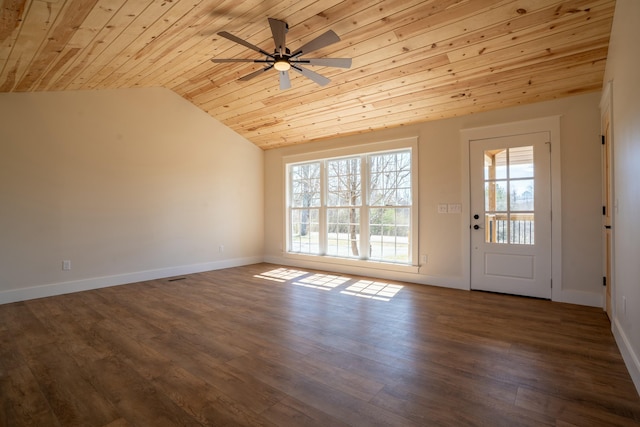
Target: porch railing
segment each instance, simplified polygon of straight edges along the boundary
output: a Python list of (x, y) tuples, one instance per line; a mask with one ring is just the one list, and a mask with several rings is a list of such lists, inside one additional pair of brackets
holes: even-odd
[(535, 232), (534, 213), (502, 214), (497, 213), (495, 214), (486, 214), (486, 242), (493, 243), (504, 243), (530, 245), (535, 244)]

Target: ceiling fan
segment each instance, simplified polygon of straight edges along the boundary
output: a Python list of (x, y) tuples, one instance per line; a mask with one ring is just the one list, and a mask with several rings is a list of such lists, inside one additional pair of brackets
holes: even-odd
[(241, 81), (247, 81), (273, 68), (279, 72), (279, 81), (281, 90), (287, 89), (291, 87), (290, 77), (288, 71), (292, 69), (322, 86), (330, 83), (329, 79), (313, 71), (303, 67), (303, 65), (335, 67), (342, 68), (350, 68), (352, 63), (351, 58), (300, 58), (304, 55), (340, 41), (339, 36), (331, 29), (292, 52), (287, 48), (285, 39), (288, 28), (288, 23), (272, 18), (268, 18), (275, 45), (274, 53), (270, 53), (248, 42), (225, 31), (217, 33), (218, 35), (265, 55), (265, 59), (210, 59), (215, 63), (246, 62), (267, 64), (265, 68), (258, 70), (239, 79)]

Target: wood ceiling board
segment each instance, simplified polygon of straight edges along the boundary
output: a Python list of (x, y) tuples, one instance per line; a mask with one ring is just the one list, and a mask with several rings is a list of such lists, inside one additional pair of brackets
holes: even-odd
[[(379, 85), (379, 76), (385, 68), (386, 70), (385, 76), (392, 80), (389, 84), (399, 88), (403, 88), (411, 85), (412, 80), (418, 80), (422, 82), (434, 77), (433, 74), (429, 77), (423, 76), (415, 76), (411, 75), (407, 76), (405, 75), (411, 71), (419, 71), (421, 68), (416, 66), (397, 68), (411, 63), (410, 59), (411, 55), (407, 53), (402, 60), (400, 56), (395, 59), (393, 64), (377, 64), (381, 68), (374, 74), (371, 70), (365, 75), (372, 75), (376, 77), (372, 82)], [(278, 97), (278, 95), (269, 101), (266, 101), (267, 105), (273, 104), (277, 104), (287, 109), (292, 106), (286, 104), (286, 95)], [(339, 96), (339, 92), (345, 92), (350, 93), (356, 87), (340, 87), (339, 90), (335, 90), (330, 96)], [(492, 66), (496, 66), (496, 58), (500, 59), (501, 53), (493, 56), (488, 56), (488, 61)], [(309, 100), (302, 100), (296, 96), (297, 103), (307, 105)], [(425, 68), (432, 69), (436, 64), (429, 62)], [(367, 83), (358, 82), (358, 88), (366, 87)], [(197, 102), (201, 102), (206, 105), (207, 99), (196, 99)], [(516, 62), (518, 66), (522, 66), (522, 58)], [(538, 26), (534, 28), (534, 32), (538, 32), (541, 28)], [(398, 73), (395, 77), (392, 73), (398, 69)], [(218, 118), (222, 120), (226, 118), (224, 114)], [(228, 113), (233, 115), (234, 108)], [(399, 78), (404, 79), (400, 82), (396, 81)], [(211, 105), (207, 105), (209, 109), (214, 107)], [(251, 104), (251, 99), (248, 99), (248, 103)], [(315, 97), (315, 95), (310, 95), (307, 97)], [(345, 74), (352, 74), (351, 71)], [(463, 55), (461, 59), (465, 59)], [(457, 70), (456, 74), (460, 73)], [(378, 93), (381, 90), (377, 89)], [(426, 55), (419, 55), (421, 57)], [(393, 65), (398, 67), (391, 67)], [(221, 102), (227, 102), (226, 100)]]
[(96, 35), (92, 41), (76, 59), (75, 63), (70, 65), (68, 73), (63, 76), (59, 86), (54, 82), (52, 86), (54, 90), (74, 90), (87, 89), (86, 83), (96, 77), (111, 60), (119, 54), (125, 32), (138, 16), (144, 12), (150, 2), (126, 0), (117, 10), (117, 11)]
[[(451, 73), (447, 73), (448, 70), (443, 69), (441, 74), (445, 80), (444, 88), (441, 82), (436, 82), (434, 78), (428, 86), (428, 92), (444, 92), (444, 97), (456, 96), (465, 91), (469, 85), (474, 86), (479, 84), (478, 79), (483, 77), (489, 81), (495, 83), (504, 81), (509, 78), (510, 74), (521, 70), (528, 76), (532, 72), (524, 60), (520, 59), (518, 62), (524, 66), (514, 70), (508, 70), (497, 73), (483, 65), (481, 69), (473, 68), (467, 74), (467, 78), (473, 79), (469, 82), (462, 79), (466, 77), (457, 71), (455, 76)], [(414, 88), (401, 99), (393, 99), (388, 96), (385, 97), (385, 105), (402, 105), (411, 103), (412, 99), (419, 98), (419, 103), (424, 104), (426, 100), (424, 94), (419, 92), (418, 88)], [(304, 98), (290, 101), (299, 105), (288, 105), (285, 99), (276, 105), (285, 106), (285, 111), (289, 114), (288, 118), (291, 123), (295, 117), (293, 110), (306, 107), (313, 100)], [(331, 110), (336, 113), (340, 108), (340, 101), (339, 97), (325, 97), (325, 106), (332, 106)], [(320, 107), (315, 102), (310, 107), (309, 114), (315, 114), (316, 118), (308, 117), (317, 121)], [(422, 83), (409, 83), (411, 76), (408, 76), (404, 85), (397, 84), (400, 87), (422, 85)], [(228, 124), (232, 126), (237, 123), (247, 121), (237, 117), (233, 120), (229, 120)], [(552, 61), (552, 65), (546, 67), (545, 72), (558, 68)], [(256, 127), (255, 121), (247, 123), (250, 128)], [(500, 65), (496, 57), (491, 64)], [(305, 95), (305, 98), (311, 98), (311, 95)], [(264, 121), (273, 122), (270, 118)], [(421, 79), (420, 82), (425, 81)]]
[[(146, 0), (59, 0), (53, 3), (40, 0), (5, 0), (0, 11), (0, 92), (165, 87), (172, 90), (263, 148), (311, 142), (328, 138), (491, 110), (601, 89), (615, 0), (378, 0), (286, 0), (191, 0), (156, 1)], [(277, 73), (271, 71), (244, 83), (237, 80), (261, 67), (257, 64), (212, 64), (211, 58), (260, 58), (254, 51), (217, 35), (223, 29), (268, 51), (274, 48), (267, 17), (288, 21), (287, 46), (294, 50), (331, 28), (343, 40), (312, 53), (310, 57), (352, 57), (352, 69), (308, 67), (332, 80), (324, 88), (296, 73), (291, 73), (292, 89), (280, 92)]]

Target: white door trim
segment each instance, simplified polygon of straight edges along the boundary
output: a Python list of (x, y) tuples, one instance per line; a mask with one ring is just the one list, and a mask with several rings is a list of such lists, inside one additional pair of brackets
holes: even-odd
[(466, 289), (471, 289), (471, 241), (470, 228), (471, 224), (470, 201), (470, 165), (469, 161), (470, 141), (480, 139), (484, 139), (539, 132), (550, 132), (551, 142), (551, 208), (553, 217), (552, 224), (552, 241), (551, 245), (552, 255), (552, 301), (580, 303), (581, 295), (567, 295), (562, 293), (562, 265), (561, 190), (560, 123), (560, 116), (548, 117), (475, 128), (462, 129), (460, 133), (461, 137), (461, 156), (463, 164), (462, 199), (467, 201), (463, 206), (461, 223), (463, 240), (463, 274)]
[[(609, 283), (606, 285), (610, 287), (611, 307), (611, 323), (616, 318), (615, 289), (615, 219), (617, 211), (616, 207), (614, 171), (614, 148), (612, 104), (612, 89), (613, 81), (608, 81), (604, 87), (600, 102), (601, 126), (601, 134), (604, 135), (605, 131), (604, 127), (605, 117), (608, 118), (609, 126), (609, 139), (608, 143), (610, 154), (609, 159), (610, 165), (610, 194), (611, 204), (608, 209), (613, 209), (610, 218), (611, 231), (610, 252), (611, 259)], [(602, 306), (606, 311), (606, 287), (603, 290), (603, 302)], [(603, 262), (603, 275), (606, 275), (606, 258)], [(606, 251), (606, 245), (603, 241), (603, 250)]]

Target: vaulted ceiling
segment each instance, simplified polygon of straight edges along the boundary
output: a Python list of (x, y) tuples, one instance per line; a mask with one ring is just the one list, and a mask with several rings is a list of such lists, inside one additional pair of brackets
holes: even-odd
[[(263, 149), (307, 142), (552, 99), (601, 89), (615, 0), (181, 0), (0, 0), (0, 92), (85, 90), (146, 87), (168, 87)], [(330, 29), (342, 40), (312, 53), (311, 57), (352, 57), (352, 68), (308, 67), (332, 80), (325, 87), (291, 71), (291, 89), (279, 90), (278, 72), (272, 69), (246, 82), (238, 79), (264, 67), (259, 63), (212, 63), (211, 58), (265, 59), (261, 54), (217, 34), (224, 30), (268, 52), (275, 50), (268, 17), (288, 22), (287, 45), (292, 51)]]

